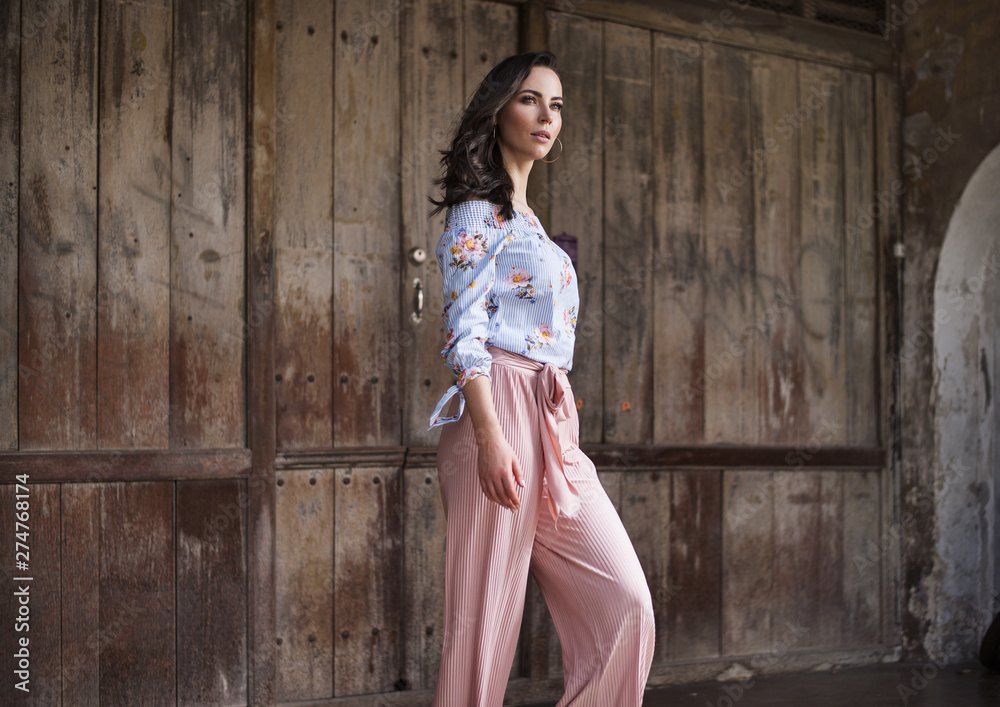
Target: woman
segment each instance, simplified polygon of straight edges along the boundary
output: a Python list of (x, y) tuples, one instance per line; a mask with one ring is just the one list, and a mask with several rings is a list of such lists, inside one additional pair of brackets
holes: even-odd
[[(575, 272), (568, 256), (549, 239), (526, 202), (527, 179), (534, 161), (545, 157), (553, 144), (561, 155), (562, 89), (552, 53), (538, 52), (509, 57), (488, 73), (465, 111), (450, 149), (444, 153), (444, 193), (435, 211), (447, 207), (446, 229), (435, 251), (443, 274), (447, 339), (442, 355), (459, 377), (431, 415), (431, 428), (443, 425), (438, 450), (439, 479), (447, 522), (444, 639), (434, 705), (441, 707), (501, 706), (517, 640), (529, 567), (540, 588), (555, 623), (563, 652), (565, 693), (559, 705), (619, 707), (639, 706), (652, 658), (654, 635), (650, 594), (632, 545), (598, 478), (595, 467), (579, 448), (579, 419), (566, 373), (571, 368), (579, 297)], [(441, 412), (451, 400), (448, 417)]]

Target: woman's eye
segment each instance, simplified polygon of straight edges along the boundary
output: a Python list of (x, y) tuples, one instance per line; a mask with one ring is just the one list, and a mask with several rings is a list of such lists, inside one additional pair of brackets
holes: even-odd
[(552, 105), (552, 109), (557, 111), (561, 111), (563, 107), (563, 103), (556, 103)]
[(534, 96), (528, 95), (527, 95), (522, 98), (522, 102), (527, 103), (532, 102), (536, 101), (535, 100)]

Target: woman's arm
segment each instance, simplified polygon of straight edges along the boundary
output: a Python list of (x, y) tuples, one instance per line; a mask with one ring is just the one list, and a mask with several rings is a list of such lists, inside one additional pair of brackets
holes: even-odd
[(478, 471), (481, 487), (489, 499), (510, 510), (517, 510), (521, 504), (515, 489), (515, 483), (524, 488), (523, 475), (517, 458), (502, 431), (493, 403), (490, 378), (481, 375), (467, 382), (462, 389), (474, 428), (478, 451)]

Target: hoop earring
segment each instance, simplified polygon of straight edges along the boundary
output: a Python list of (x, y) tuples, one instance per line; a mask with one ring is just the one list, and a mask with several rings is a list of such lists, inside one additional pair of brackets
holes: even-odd
[(492, 135), (492, 138), (493, 142), (497, 142), (497, 125), (498, 124), (494, 123), (494, 127)]
[(557, 143), (558, 143), (560, 147), (560, 151), (556, 158), (550, 160), (544, 159), (540, 160), (547, 163), (552, 163), (556, 161), (561, 157), (563, 150), (563, 146), (560, 139), (557, 136), (555, 139)]

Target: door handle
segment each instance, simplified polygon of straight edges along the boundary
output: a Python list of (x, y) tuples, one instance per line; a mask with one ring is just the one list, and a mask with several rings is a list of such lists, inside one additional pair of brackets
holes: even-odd
[(414, 278), (413, 284), (414, 290), (414, 310), (411, 314), (411, 321), (418, 323), (422, 322), (422, 312), (424, 304), (424, 297), (422, 283), (420, 278)]

